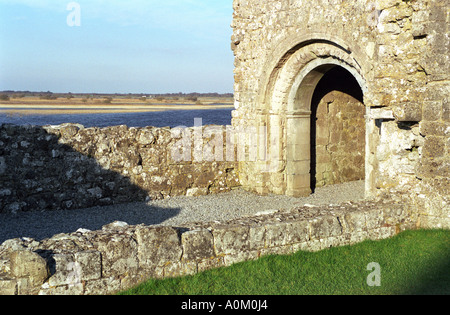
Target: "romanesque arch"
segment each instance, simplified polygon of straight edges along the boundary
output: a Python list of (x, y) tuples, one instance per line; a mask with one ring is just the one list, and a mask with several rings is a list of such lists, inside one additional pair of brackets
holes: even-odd
[[(312, 181), (311, 142), (312, 98), (318, 84), (327, 72), (335, 68), (342, 68), (355, 79), (363, 94), (369, 89), (363, 74), (364, 72), (351, 50), (340, 40), (333, 38), (326, 39), (323, 35), (315, 39), (309, 38), (288, 48), (275, 50), (274, 54), (280, 54), (279, 58), (275, 63), (272, 59), (265, 68), (266, 77), (263, 76), (256, 117), (256, 124), (267, 128), (267, 146), (266, 159), (261, 159), (249, 166), (257, 173), (261, 174), (259, 182), (254, 186), (259, 187), (260, 192), (271, 192), (297, 196), (309, 195), (312, 191)], [(281, 44), (286, 45), (292, 44), (292, 39)], [(274, 66), (270, 72), (267, 67)], [(364, 119), (363, 113), (360, 119)], [(260, 183), (266, 181), (265, 185)]]
[[(232, 47), (235, 57), (235, 109), (232, 126), (267, 132), (258, 134), (258, 158), (240, 160), (239, 171), (240, 182), (244, 188), (262, 194), (270, 193), (300, 196), (310, 194), (311, 154), (307, 135), (311, 133), (314, 107), (310, 108), (315, 86), (334, 69), (343, 69), (357, 81), (364, 95), (363, 99), (365, 114), (365, 197), (405, 194), (415, 207), (427, 213), (427, 220), (448, 212), (449, 199), (448, 184), (449, 146), (448, 135), (450, 116), (449, 103), (448, 20), (446, 16), (449, 5), (441, 1), (381, 1), (373, 0), (351, 1), (315, 1), (313, 6), (303, 1), (287, 1), (269, 0), (260, 5), (244, 0), (234, 0)], [(247, 144), (247, 149), (256, 147), (253, 142)]]
[(286, 183), (286, 194), (296, 196), (306, 195), (311, 193), (311, 115), (311, 106), (313, 94), (318, 83), (329, 70), (335, 67), (342, 67), (352, 74), (360, 85), (363, 92), (368, 90), (356, 60), (352, 58), (348, 50), (333, 42), (312, 41), (308, 44), (302, 45), (286, 60), (274, 83), (270, 82), (273, 87), (268, 94), (269, 100), (265, 103), (270, 107), (269, 111), (285, 116), (285, 130), (281, 131), (285, 134), (285, 152), (286, 169), (285, 173)]

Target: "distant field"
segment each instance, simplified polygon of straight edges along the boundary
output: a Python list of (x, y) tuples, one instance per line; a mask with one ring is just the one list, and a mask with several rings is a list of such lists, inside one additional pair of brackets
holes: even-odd
[(125, 98), (121, 97), (115, 98), (86, 98), (76, 97), (72, 98), (43, 99), (39, 97), (24, 97), (22, 98), (13, 98), (7, 101), (0, 101), (0, 114), (13, 115), (36, 115), (43, 114), (47, 115), (68, 114), (83, 114), (106, 113), (149, 112), (155, 111), (176, 110), (210, 109), (221, 108), (233, 108), (233, 98), (216, 97), (201, 97), (196, 100), (192, 100), (168, 98), (151, 98), (147, 99)]

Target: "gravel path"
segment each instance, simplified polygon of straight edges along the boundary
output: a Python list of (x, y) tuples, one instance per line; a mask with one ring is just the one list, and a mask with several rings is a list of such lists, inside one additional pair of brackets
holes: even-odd
[(329, 186), (317, 189), (314, 195), (303, 198), (296, 198), (285, 196), (272, 195), (266, 196), (259, 196), (239, 189), (227, 193), (198, 197), (176, 197), (158, 201), (134, 203), (69, 211), (53, 211), (10, 214), (0, 214), (0, 244), (7, 239), (23, 237), (28, 237), (40, 240), (51, 237), (56, 234), (63, 233), (71, 233), (80, 228), (92, 230), (99, 230), (104, 225), (117, 221), (124, 221), (131, 225), (143, 224), (148, 225), (165, 225), (176, 226), (191, 222), (226, 221), (255, 214), (262, 211), (273, 210), (289, 210), (295, 206), (336, 204), (348, 201), (357, 201), (364, 198), (364, 181), (359, 181)]

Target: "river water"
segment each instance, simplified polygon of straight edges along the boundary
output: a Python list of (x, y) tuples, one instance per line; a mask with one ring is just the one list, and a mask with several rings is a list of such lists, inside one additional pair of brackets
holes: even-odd
[(111, 113), (89, 114), (69, 114), (47, 115), (43, 114), (39, 115), (27, 115), (13, 114), (15, 115), (0, 114), (0, 124), (8, 123), (18, 125), (33, 125), (38, 126), (53, 125), (57, 125), (65, 123), (76, 123), (81, 124), (86, 127), (104, 127), (122, 125), (126, 125), (129, 127), (144, 127), (148, 126), (161, 127), (177, 127), (182, 126), (189, 127), (194, 126), (194, 118), (201, 118), (202, 125), (231, 125), (231, 115), (232, 109), (227, 108), (225, 109), (191, 110), (178, 110), (155, 112), (129, 113)]

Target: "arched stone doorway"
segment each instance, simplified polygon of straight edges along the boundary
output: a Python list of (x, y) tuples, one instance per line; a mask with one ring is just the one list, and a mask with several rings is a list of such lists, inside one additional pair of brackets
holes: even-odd
[[(340, 139), (330, 139), (343, 136), (338, 131), (330, 129), (328, 122), (333, 121), (335, 126), (341, 124), (340, 128), (349, 123), (346, 119), (337, 119), (328, 115), (319, 120), (319, 126), (317, 122), (317, 111), (322, 109), (314, 98), (315, 92), (319, 92), (317, 87), (333, 90), (329, 85), (335, 76), (342, 77), (343, 73), (347, 74), (344, 79), (353, 78), (352, 82), (357, 82), (355, 71), (343, 62), (330, 57), (323, 59), (316, 59), (303, 69), (298, 75), (291, 89), (287, 104), (290, 112), (287, 116), (286, 130), (287, 134), (286, 156), (287, 168), (287, 195), (300, 196), (310, 194), (315, 188), (318, 182), (323, 185), (337, 183), (346, 178), (351, 179), (353, 174), (347, 174), (352, 171), (344, 167), (341, 171), (339, 161), (333, 161), (332, 157), (351, 147), (351, 142), (357, 142), (347, 135), (347, 143), (343, 140), (339, 146)], [(359, 111), (358, 128), (364, 127), (364, 106)], [(334, 109), (341, 117), (346, 115), (349, 110), (345, 111), (347, 106), (339, 106)], [(362, 154), (358, 164), (364, 164), (364, 153), (358, 147), (356, 155)], [(324, 133), (329, 133), (326, 142), (322, 142)], [(362, 104), (362, 87), (358, 97)], [(325, 83), (325, 87), (318, 85), (323, 79)], [(340, 162), (345, 161), (345, 157), (341, 153)], [(318, 165), (317, 157), (322, 159)], [(349, 96), (350, 91), (344, 94)], [(364, 176), (355, 176), (359, 179)], [(343, 97), (338, 97), (341, 102)], [(326, 161), (327, 156), (331, 161)], [(365, 142), (361, 146), (365, 148)], [(361, 76), (358, 81), (362, 82)], [(366, 139), (363, 134), (362, 140)]]
[(315, 188), (329, 185), (361, 180), (365, 178), (365, 107), (363, 103), (363, 93), (356, 79), (346, 70), (339, 65), (326, 72), (317, 85), (312, 98), (311, 112), (311, 188), (314, 193)]
[[(362, 73), (364, 73), (352, 52), (345, 46), (330, 41), (322, 40), (310, 40), (296, 45), (284, 53), (277, 63), (271, 62), (272, 71), (268, 71), (266, 77), (261, 80), (261, 87), (256, 104), (253, 121), (254, 126), (267, 130), (267, 149), (264, 156), (259, 156), (258, 160), (241, 163), (244, 187), (259, 193), (273, 193), (294, 196), (305, 196), (310, 195), (318, 182), (317, 171), (321, 166), (317, 165), (317, 139), (312, 140), (312, 135), (318, 135), (314, 125), (319, 105), (314, 97), (323, 78), (326, 85), (327, 76), (332, 78), (344, 74), (352, 80), (352, 87), (340, 92), (351, 98), (360, 105), (358, 111), (358, 123), (354, 126), (350, 126), (350, 121), (340, 121), (342, 126), (346, 123), (346, 137), (350, 144), (341, 148), (329, 148), (343, 152), (347, 150), (358, 141), (359, 147), (351, 158), (359, 163), (363, 175), (364, 167), (368, 160), (366, 152), (361, 148), (366, 147), (365, 117), (366, 109), (363, 105), (363, 95), (368, 89)], [(320, 177), (321, 185), (347, 179), (351, 180), (365, 177), (360, 174), (353, 177), (353, 170), (345, 167), (340, 170), (330, 170), (341, 174), (328, 181)], [(359, 132), (358, 140), (353, 139), (348, 135)], [(333, 109), (342, 112), (342, 107)], [(340, 166), (340, 163), (335, 161), (335, 165)], [(356, 94), (352, 90), (359, 90)]]

